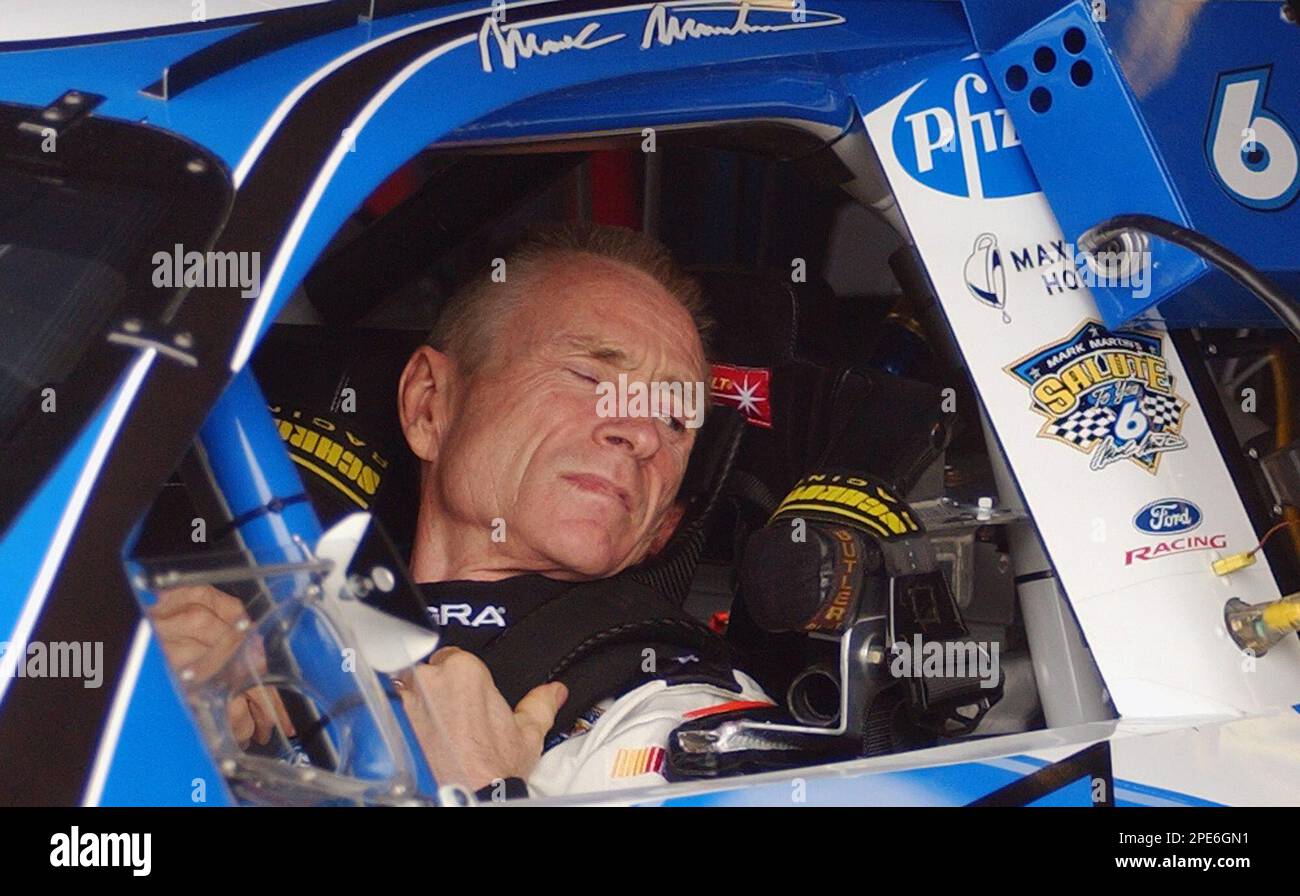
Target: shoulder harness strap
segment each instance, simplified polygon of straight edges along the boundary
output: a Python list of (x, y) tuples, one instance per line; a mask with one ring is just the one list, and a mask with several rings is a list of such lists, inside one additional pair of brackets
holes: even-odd
[(657, 657), (647, 665), (644, 649), (687, 649), (699, 654), (701, 660), (730, 663), (733, 659), (730, 646), (705, 625), (673, 605), (643, 583), (622, 576), (578, 585), (519, 620), (486, 645), (480, 656), (491, 672), (496, 686), (512, 706), (538, 684), (560, 680), (570, 690), (551, 733), (568, 731), (580, 715), (605, 697), (618, 696), (642, 682), (658, 677), (658, 662), (668, 663), (670, 657)]

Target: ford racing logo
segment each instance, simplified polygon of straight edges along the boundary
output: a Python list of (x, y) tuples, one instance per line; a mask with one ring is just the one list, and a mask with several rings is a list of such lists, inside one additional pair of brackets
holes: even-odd
[(973, 198), (1003, 198), (1036, 192), (1038, 188), (1009, 115), (988, 80), (987, 69), (976, 59), (946, 70), (953, 74), (939, 74), (921, 83), (906, 100), (894, 125), (893, 144), (895, 156), (912, 177), (926, 186), (951, 195)]
[(1198, 527), (1202, 520), (1202, 514), (1199, 508), (1189, 501), (1177, 498), (1169, 498), (1155, 501), (1143, 507), (1135, 516), (1133, 522), (1135, 528), (1146, 534), (1159, 535), (1188, 532)]

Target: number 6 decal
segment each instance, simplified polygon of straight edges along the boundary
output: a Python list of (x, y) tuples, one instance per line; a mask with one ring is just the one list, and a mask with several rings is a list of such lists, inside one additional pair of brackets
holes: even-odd
[(1281, 120), (1263, 106), (1271, 73), (1269, 66), (1221, 74), (1217, 82), (1207, 130), (1205, 148), (1211, 171), (1222, 187), (1240, 204), (1259, 210), (1278, 210), (1290, 204), (1300, 190), (1300, 153), (1295, 136)]
[(1115, 435), (1125, 441), (1134, 441), (1143, 436), (1149, 428), (1149, 422), (1146, 416), (1139, 410), (1140, 404), (1139, 399), (1133, 399), (1124, 403), (1114, 426)]

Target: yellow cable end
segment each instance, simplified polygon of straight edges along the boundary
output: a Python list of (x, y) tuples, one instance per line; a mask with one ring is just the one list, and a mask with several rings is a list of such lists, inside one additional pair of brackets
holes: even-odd
[(1261, 614), (1262, 622), (1271, 628), (1281, 632), (1294, 631), (1300, 628), (1300, 604), (1293, 599), (1284, 598), (1269, 604), (1264, 607)]
[(1256, 561), (1255, 556), (1247, 551), (1241, 553), (1233, 554), (1213, 562), (1212, 567), (1213, 572), (1219, 576), (1224, 576), (1253, 565)]

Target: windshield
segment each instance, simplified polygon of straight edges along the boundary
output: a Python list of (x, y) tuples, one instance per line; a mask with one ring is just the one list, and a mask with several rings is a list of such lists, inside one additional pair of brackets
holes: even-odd
[(57, 409), (57, 387), (68, 377), (126, 295), (128, 263), (139, 258), (141, 242), (155, 232), (159, 208), (157, 198), (118, 187), (97, 186), (94, 191), (12, 171), (0, 170), (0, 439), (28, 415)]
[[(191, 142), (147, 125), (99, 117), (89, 111), (63, 131), (31, 137), (31, 122), (42, 120), (40, 109), (0, 102), (0, 451), (9, 460), (0, 466), (0, 534), (4, 531), (111, 392), (140, 350), (134, 345), (109, 342), (109, 332), (137, 320), (143, 337), (168, 330), (184, 291), (174, 275), (159, 279), (158, 255), (172, 257), (179, 247), (209, 247), (229, 212), (233, 195), (228, 172), (217, 158)], [(207, 334), (196, 329), (191, 336), (196, 343)]]

